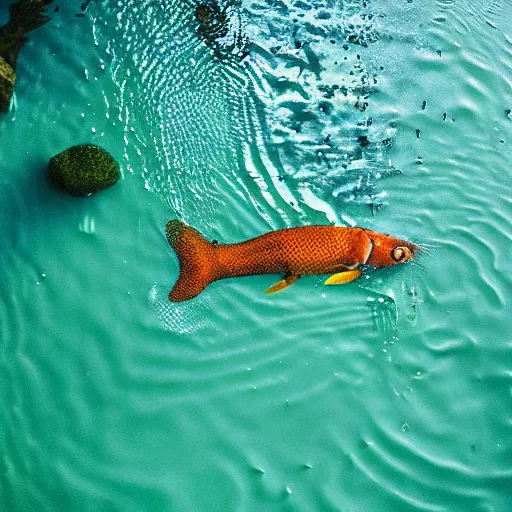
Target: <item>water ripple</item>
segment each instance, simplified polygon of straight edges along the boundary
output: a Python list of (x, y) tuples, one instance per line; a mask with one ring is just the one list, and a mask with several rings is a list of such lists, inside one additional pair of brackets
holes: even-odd
[[(196, 14), (197, 1), (90, 2), (84, 19), (62, 6), (54, 33), (46, 32), (23, 50), (14, 116), (0, 122), (4, 222), (0, 246), (3, 264), (0, 281), (1, 480), (0, 504), (7, 510), (226, 510), (336, 510), (341, 506), (353, 510), (507, 510), (510, 502), (510, 407), (512, 336), (508, 312), (512, 290), (509, 169), (512, 135), (510, 120), (510, 5), (475, 1), (373, 2), (217, 2), (226, 9), (226, 25), (200, 34)], [(381, 271), (359, 282), (328, 290), (317, 277), (304, 278), (278, 296), (263, 295), (276, 276), (260, 276), (214, 283), (197, 301), (175, 305), (166, 300), (179, 268), (163, 232), (166, 221), (177, 215), (211, 238), (230, 243), (281, 227), (333, 220), (402, 235), (432, 248), (413, 265)], [(120, 185), (79, 203), (48, 187), (43, 175), (48, 157), (83, 138), (105, 144), (121, 160), (124, 177)]]

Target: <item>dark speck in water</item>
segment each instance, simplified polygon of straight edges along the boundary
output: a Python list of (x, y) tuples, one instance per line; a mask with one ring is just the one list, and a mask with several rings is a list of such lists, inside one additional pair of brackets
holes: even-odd
[(83, 13), (79, 13), (74, 16), (78, 17), (82, 18), (80, 17), (85, 17), (85, 14)]
[(367, 147), (370, 143), (370, 142), (367, 137), (368, 136), (362, 135), (361, 134), (358, 138), (359, 144), (360, 142), (361, 147)]
[(422, 104), (422, 110), (425, 110), (427, 103), (425, 99)]
[(419, 140), (421, 132), (421, 131), (420, 129), (416, 129), (416, 135)]
[(444, 114), (443, 112), (443, 121), (446, 121), (447, 115), (446, 111)]
[(383, 203), (382, 203), (369, 203), (368, 205), (370, 209), (371, 215), (374, 216), (376, 212), (377, 214), (379, 211), (384, 205)]
[(423, 163), (422, 157), (420, 156), (418, 156), (415, 162), (415, 164), (420, 165), (424, 164)]
[(354, 107), (359, 110), (359, 111), (364, 112), (368, 106), (368, 102), (364, 101), (359, 101), (359, 100), (355, 103)]
[(437, 50), (437, 54), (441, 57), (442, 55), (442, 51), (441, 50)]
[(512, 110), (510, 109), (506, 109), (505, 112), (505, 116), (506, 114), (507, 118), (512, 119)]
[(332, 107), (330, 103), (328, 102), (321, 102), (319, 106), (319, 107), (322, 112), (326, 114), (330, 114), (332, 110)]

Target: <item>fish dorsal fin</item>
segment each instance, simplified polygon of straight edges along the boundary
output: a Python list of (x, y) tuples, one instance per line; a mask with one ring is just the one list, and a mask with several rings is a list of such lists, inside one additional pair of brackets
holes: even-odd
[(275, 293), (283, 290), (295, 282), (300, 276), (287, 273), (282, 279), (267, 289), (264, 293), (269, 294)]
[(354, 270), (350, 270), (331, 275), (324, 283), (326, 285), (334, 285), (347, 283), (353, 281), (361, 276), (361, 270), (358, 269)]

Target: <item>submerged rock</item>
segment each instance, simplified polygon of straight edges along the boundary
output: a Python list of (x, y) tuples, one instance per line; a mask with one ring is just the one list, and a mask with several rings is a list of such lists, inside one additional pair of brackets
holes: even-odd
[(5, 113), (9, 106), (14, 89), (16, 64), (18, 55), (24, 45), (28, 40), (25, 34), (45, 24), (49, 19), (45, 13), (46, 7), (54, 0), (20, 0), (9, 7), (10, 18), (8, 23), (0, 27), (0, 114)]
[(243, 14), (240, 0), (228, 0), (220, 3), (216, 0), (208, 0), (197, 5), (195, 9), (195, 17), (198, 24), (198, 34), (213, 50), (218, 59), (224, 59), (231, 56), (240, 59), (244, 58), (248, 53), (247, 47), (248, 43), (248, 39), (245, 33), (245, 18)]
[(90, 144), (85, 144), (71, 147), (50, 159), (48, 173), (50, 180), (74, 196), (87, 196), (114, 185), (120, 178), (119, 164), (107, 151), (98, 146)]
[(14, 71), (12, 67), (0, 56), (0, 114), (5, 113), (8, 109), (14, 90), (14, 85), (16, 76)]

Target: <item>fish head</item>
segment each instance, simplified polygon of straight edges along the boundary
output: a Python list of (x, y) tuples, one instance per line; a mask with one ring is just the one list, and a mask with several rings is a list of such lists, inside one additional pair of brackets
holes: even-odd
[(368, 230), (364, 230), (372, 243), (372, 250), (366, 264), (380, 268), (408, 262), (415, 258), (416, 254), (419, 250), (419, 247), (410, 242), (387, 235)]

